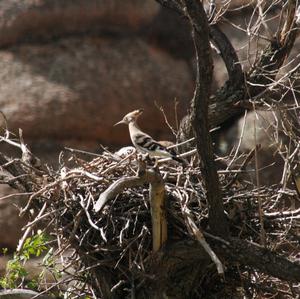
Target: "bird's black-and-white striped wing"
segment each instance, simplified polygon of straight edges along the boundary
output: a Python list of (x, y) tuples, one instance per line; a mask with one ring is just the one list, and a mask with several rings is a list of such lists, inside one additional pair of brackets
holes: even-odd
[(136, 134), (132, 140), (134, 144), (138, 149), (142, 151), (151, 154), (149, 155), (153, 155), (156, 153), (159, 157), (160, 153), (164, 155), (171, 156), (171, 155), (166, 148), (157, 142), (152, 139), (149, 135), (143, 134)]

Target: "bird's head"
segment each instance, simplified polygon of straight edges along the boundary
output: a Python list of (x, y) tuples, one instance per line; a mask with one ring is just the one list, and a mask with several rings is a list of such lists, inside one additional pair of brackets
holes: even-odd
[(143, 109), (137, 109), (139, 110), (135, 110), (125, 115), (123, 119), (115, 124), (115, 126), (121, 124), (129, 124), (131, 122), (135, 122), (138, 118), (143, 112)]

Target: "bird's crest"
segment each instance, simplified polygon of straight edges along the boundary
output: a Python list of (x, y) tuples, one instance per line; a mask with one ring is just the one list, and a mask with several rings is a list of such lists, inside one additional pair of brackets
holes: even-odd
[(136, 121), (138, 117), (142, 114), (144, 110), (142, 109), (137, 109), (139, 110), (135, 110), (125, 115), (123, 119), (115, 124), (115, 125), (122, 124), (128, 124), (133, 121)]

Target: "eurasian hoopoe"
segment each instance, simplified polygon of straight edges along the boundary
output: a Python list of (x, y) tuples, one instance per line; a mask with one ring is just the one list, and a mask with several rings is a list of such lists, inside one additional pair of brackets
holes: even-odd
[(139, 116), (143, 113), (143, 109), (139, 109), (129, 113), (119, 122), (114, 125), (123, 124), (127, 124), (129, 128), (130, 137), (133, 144), (137, 150), (143, 153), (148, 153), (150, 157), (169, 157), (176, 161), (182, 163), (186, 163), (182, 158), (177, 157), (175, 151), (171, 149), (168, 149), (164, 146), (155, 140), (150, 136), (142, 131), (138, 126), (136, 122)]

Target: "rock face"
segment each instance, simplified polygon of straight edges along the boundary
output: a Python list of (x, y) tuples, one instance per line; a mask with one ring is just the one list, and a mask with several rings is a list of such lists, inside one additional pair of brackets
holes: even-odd
[[(25, 217), (19, 217), (19, 209), (14, 205), (25, 205), (26, 200), (26, 196), (17, 196), (15, 197), (6, 198), (0, 200), (0, 256), (2, 253), (2, 248), (6, 248), (10, 251), (14, 250), (18, 243), (19, 238), (21, 237), (22, 233), (21, 228), (26, 224), (28, 219)], [(17, 191), (5, 185), (0, 185), (0, 191), (1, 197), (16, 193)]]
[[(223, 138), (225, 147), (223, 154), (229, 154), (233, 146), (237, 147), (240, 137), (239, 154), (248, 153), (255, 148), (256, 145), (260, 145), (257, 157), (257, 163), (259, 171), (259, 181), (260, 185), (265, 185), (278, 184), (281, 179), (284, 162), (278, 151), (281, 145), (286, 143), (284, 133), (280, 134), (280, 128), (277, 136), (278, 119), (280, 121), (280, 115), (274, 113), (270, 111), (259, 111), (255, 112), (248, 112), (246, 118), (242, 118), (236, 121), (234, 125), (224, 134)], [(255, 158), (253, 158), (247, 167), (248, 173), (243, 175), (244, 178), (256, 184), (255, 162)], [(238, 163), (244, 161), (245, 157), (240, 160), (237, 160)]]
[[(125, 144), (130, 142), (124, 128), (113, 129), (112, 124), (129, 111), (138, 107), (148, 108), (144, 118), (145, 129), (152, 129), (152, 133), (158, 138), (166, 138), (163, 118), (154, 104), (162, 105), (170, 118), (174, 121), (174, 98), (182, 102), (178, 109), (181, 117), (188, 106), (189, 99), (192, 95), (193, 85), (192, 75), (186, 62), (180, 59), (175, 59), (157, 47), (149, 44), (137, 32), (151, 24), (160, 10), (160, 5), (152, 0), (105, 1), (101, 0), (53, 0), (27, 0), (23, 1), (7, 0), (0, 3), (0, 47), (6, 46), (0, 53), (0, 78), (2, 82), (0, 89), (0, 100), (1, 108), (8, 120), (9, 130), (15, 131), (22, 127), (28, 143), (44, 139), (47, 143), (56, 142), (66, 145), (69, 141), (96, 145), (100, 142), (106, 145)], [(149, 122), (155, 118), (156, 122)]]
[[(160, 11), (160, 5), (152, 0), (64, 0), (26, 0), (22, 1), (6, 0), (0, 2), (0, 100), (1, 110), (6, 116), (9, 130), (18, 133), (18, 128), (22, 128), (25, 141), (42, 160), (55, 165), (58, 160), (58, 152), (66, 146), (93, 151), (99, 150), (100, 143), (106, 146), (130, 144), (128, 130), (125, 126), (113, 127), (114, 123), (118, 121), (129, 111), (141, 107), (146, 108), (140, 125), (159, 139), (170, 139), (172, 135), (167, 128), (162, 114), (154, 105), (163, 106), (170, 122), (174, 125), (175, 113), (174, 99), (180, 100), (178, 120), (184, 114), (193, 91), (193, 76), (184, 56), (174, 56), (145, 36), (147, 29), (155, 20)], [(0, 247), (14, 249), (21, 234), (21, 227), (26, 223), (26, 219), (19, 219), (17, 210), (12, 204), (23, 204), (19, 196), (0, 201)], [(20, 155), (17, 148), (14, 153), (0, 142), (0, 150), (11, 156)], [(3, 128), (6, 122), (0, 115), (0, 124)], [(1, 189), (0, 194), (5, 195), (12, 191)]]
[(10, 289), (12, 290), (8, 290), (0, 291), (0, 296), (4, 299), (29, 299), (34, 297), (37, 296), (42, 299), (48, 299), (52, 298), (52, 297), (45, 295), (39, 295), (39, 293), (31, 290), (23, 289)]
[[(143, 121), (145, 129), (150, 130), (158, 137), (162, 138), (165, 131), (163, 118), (155, 106), (155, 102), (164, 107), (168, 116), (174, 116), (174, 99), (176, 98), (182, 102), (181, 108), (186, 107), (193, 90), (193, 86), (189, 70), (185, 62), (176, 60), (157, 49), (136, 38), (113, 39), (95, 38), (76, 39), (72, 38), (46, 45), (24, 45), (12, 48), (8, 51), (0, 51), (0, 100), (2, 112), (6, 115), (10, 129), (16, 131), (19, 127), (22, 128), (27, 139), (37, 139), (41, 137), (56, 140), (76, 139), (81, 140), (96, 140), (106, 144), (119, 144), (128, 142), (128, 137), (124, 133), (126, 128), (114, 128), (113, 124), (123, 117), (125, 113), (140, 107), (145, 108), (146, 112)], [(150, 120), (157, 119), (154, 123)]]
[(120, 28), (133, 31), (138, 29), (149, 22), (159, 10), (159, 4), (151, 0), (111, 0), (107, 1), (101, 0), (26, 0), (22, 1), (14, 0), (5, 0), (0, 2), (0, 46), (12, 45), (19, 42), (44, 41), (54, 37), (59, 37), (71, 34), (98, 33), (100, 30), (105, 31), (120, 31)]

